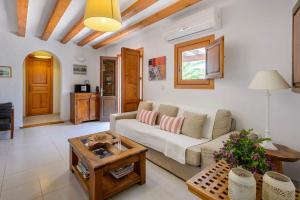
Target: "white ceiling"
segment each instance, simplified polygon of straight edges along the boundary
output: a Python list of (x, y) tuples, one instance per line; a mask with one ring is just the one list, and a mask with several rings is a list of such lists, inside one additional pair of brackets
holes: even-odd
[[(25, 37), (40, 37), (50, 17), (56, 2), (56, 0), (29, 0), (29, 4), (27, 20), (26, 35)], [(83, 15), (86, 0), (73, 0), (69, 6), (49, 39), (50, 40), (60, 40), (70, 29)], [(17, 32), (17, 21), (16, 0), (0, 0), (0, 31), (5, 32), (10, 32), (14, 33)], [(160, 0), (150, 7), (123, 23), (124, 27), (141, 20), (146, 17), (152, 14), (177, 1), (178, 0)], [(69, 42), (77, 42), (81, 39), (88, 35), (92, 31), (86, 28), (85, 28)], [(125, 10), (129, 6), (137, 0), (120, 0), (120, 6), (121, 10)], [(100, 41), (104, 38), (110, 35), (112, 33), (107, 33), (102, 36), (98, 38), (90, 43), (91, 45), (96, 43)]]

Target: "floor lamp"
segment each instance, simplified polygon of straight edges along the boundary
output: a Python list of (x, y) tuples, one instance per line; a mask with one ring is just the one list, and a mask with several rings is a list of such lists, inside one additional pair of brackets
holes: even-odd
[[(266, 94), (266, 122), (265, 133), (264, 137), (267, 138), (271, 138), (270, 121), (270, 103), (271, 91), (275, 90), (286, 89), (290, 88), (290, 86), (278, 72), (277, 70), (264, 70), (257, 72), (257, 73), (251, 82), (248, 88), (250, 89), (259, 90), (264, 90)], [(267, 149), (276, 150), (278, 149), (273, 145), (271, 141), (266, 141), (265, 142), (261, 145)]]

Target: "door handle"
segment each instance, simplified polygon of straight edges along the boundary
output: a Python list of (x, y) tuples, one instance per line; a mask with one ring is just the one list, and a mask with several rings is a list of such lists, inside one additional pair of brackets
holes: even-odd
[(100, 91), (100, 95), (102, 98), (103, 94), (103, 88), (101, 86)]

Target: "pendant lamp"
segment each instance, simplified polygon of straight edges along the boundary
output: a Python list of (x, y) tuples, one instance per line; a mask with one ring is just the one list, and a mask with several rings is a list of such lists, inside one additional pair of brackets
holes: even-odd
[(87, 0), (85, 13), (84, 20), (84, 24), (86, 27), (96, 31), (107, 32), (114, 32), (118, 30), (122, 27), (122, 21), (119, 3), (119, 0)]

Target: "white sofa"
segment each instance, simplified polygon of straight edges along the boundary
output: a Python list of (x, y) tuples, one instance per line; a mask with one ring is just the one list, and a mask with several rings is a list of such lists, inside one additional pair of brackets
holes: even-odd
[[(183, 116), (183, 112), (187, 111), (202, 114), (207, 114), (207, 119), (204, 126), (203, 138), (199, 139), (195, 139), (181, 134), (179, 135), (160, 130), (158, 126), (152, 126), (138, 122), (136, 119), (137, 111), (133, 112), (115, 114), (111, 115), (110, 122), (110, 129), (119, 133), (147, 147), (148, 146), (147, 159), (164, 168), (179, 177), (185, 180), (190, 178), (201, 170), (214, 162), (213, 153), (219, 149), (222, 145), (222, 141), (226, 140), (235, 127), (235, 122), (232, 117), (230, 111), (218, 109), (204, 109), (192, 107), (184, 105), (171, 105), (179, 108), (177, 116)], [(158, 111), (160, 103), (153, 102), (153, 110)], [(176, 157), (176, 153), (180, 154), (184, 150), (184, 155)], [(190, 142), (192, 146), (185, 146)], [(179, 140), (183, 142), (178, 142)]]

